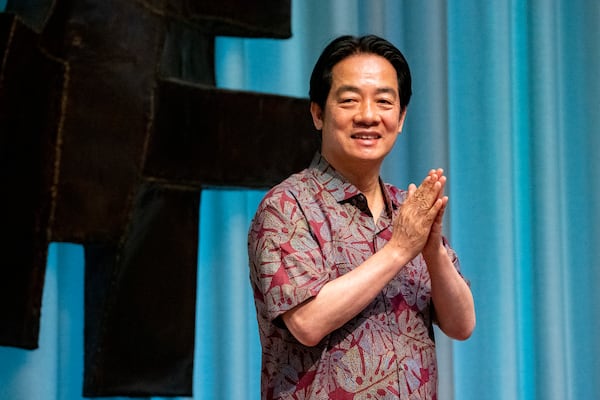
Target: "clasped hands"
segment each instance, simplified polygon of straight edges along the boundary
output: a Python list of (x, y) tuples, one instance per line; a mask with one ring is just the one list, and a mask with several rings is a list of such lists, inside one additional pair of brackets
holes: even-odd
[(393, 233), (390, 244), (397, 246), (413, 258), (420, 253), (432, 253), (438, 250), (442, 240), (442, 222), (448, 199), (444, 194), (446, 179), (442, 169), (430, 170), (427, 176), (418, 187), (411, 183), (408, 188), (408, 196), (402, 205), (394, 222)]

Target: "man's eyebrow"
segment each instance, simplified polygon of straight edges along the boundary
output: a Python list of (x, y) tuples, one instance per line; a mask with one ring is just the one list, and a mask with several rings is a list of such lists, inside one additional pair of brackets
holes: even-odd
[(355, 86), (351, 85), (342, 85), (336, 90), (336, 94), (340, 94), (346, 92), (356, 92), (356, 93), (360, 92), (359, 88)]
[(378, 88), (376, 91), (376, 93), (385, 93), (390, 94), (396, 97), (398, 96), (398, 91), (395, 89), (391, 87), (381, 87), (383, 88)]
[[(337, 89), (335, 93), (338, 95), (343, 94), (341, 93), (347, 92), (360, 93), (361, 91), (358, 87), (351, 85), (342, 85)], [(396, 96), (398, 95), (397, 90), (391, 87), (382, 87), (376, 89), (376, 93), (378, 94), (382, 93), (389, 94)]]

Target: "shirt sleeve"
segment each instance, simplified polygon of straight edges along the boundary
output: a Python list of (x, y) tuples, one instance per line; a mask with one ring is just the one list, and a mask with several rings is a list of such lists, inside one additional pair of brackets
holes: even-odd
[(285, 193), (273, 194), (261, 203), (249, 232), (249, 252), (250, 270), (257, 310), (266, 320), (274, 321), (282, 314), (316, 295), (329, 279), (329, 275), (324, 266), (324, 260), (319, 244), (311, 233), (308, 221), (294, 197)]

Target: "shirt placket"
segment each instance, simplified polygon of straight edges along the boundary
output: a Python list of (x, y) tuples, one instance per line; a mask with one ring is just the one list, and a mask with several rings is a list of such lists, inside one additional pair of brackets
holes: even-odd
[[(399, 328), (393, 306), (391, 302), (391, 298), (387, 295), (388, 288), (386, 287), (377, 297), (378, 301), (381, 314), (385, 316), (388, 336), (386, 346), (391, 346), (395, 355), (402, 354), (397, 348), (398, 344), (394, 337), (400, 335)], [(391, 220), (387, 216), (382, 218), (377, 225), (378, 230), (373, 237), (373, 247), (375, 252), (379, 251), (388, 241), (383, 236), (388, 236), (387, 234), (391, 228)], [(401, 369), (400, 357), (394, 357), (394, 367), (397, 377), (395, 381), (398, 385), (400, 381)], [(398, 386), (395, 389), (397, 394), (401, 392)]]

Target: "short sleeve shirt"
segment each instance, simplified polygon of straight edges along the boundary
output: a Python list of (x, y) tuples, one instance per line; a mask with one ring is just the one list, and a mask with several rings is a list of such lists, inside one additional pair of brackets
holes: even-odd
[[(255, 300), (262, 351), (261, 392), (264, 399), (436, 399), (437, 373), (432, 327), (431, 286), (426, 264), (420, 255), (407, 264), (400, 272), (360, 314), (326, 337), (316, 346), (308, 347), (297, 341), (280, 318), (282, 314), (316, 295), (326, 283), (352, 270), (384, 246), (391, 237), (393, 219), (407, 193), (387, 184), (382, 184), (387, 209), (375, 223), (369, 211), (365, 196), (333, 169), (318, 152), (309, 168), (290, 177), (269, 191), (259, 206), (249, 231), (250, 278)], [(445, 241), (446, 247), (457, 269), (459, 265), (455, 254)]]

